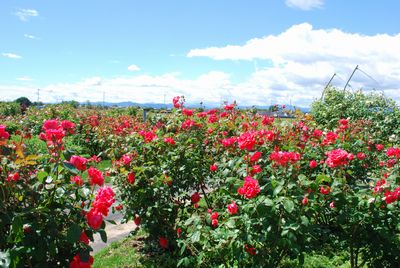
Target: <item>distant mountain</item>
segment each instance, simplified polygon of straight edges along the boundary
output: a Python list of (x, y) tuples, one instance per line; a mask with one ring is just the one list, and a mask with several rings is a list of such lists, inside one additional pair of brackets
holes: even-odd
[[(131, 107), (131, 106), (144, 108), (165, 109), (173, 109), (173, 104), (151, 103), (141, 103), (131, 102), (127, 102), (119, 102), (115, 103), (111, 102), (105, 102), (103, 105), (103, 102), (92, 102), (89, 104), (93, 105), (100, 106), (104, 105), (108, 107), (116, 106), (117, 107)], [(191, 108), (198, 108), (202, 107), (208, 109), (221, 107), (220, 103), (207, 102), (202, 104), (198, 103), (186, 103), (186, 107)], [(299, 107), (290, 105), (286, 105), (286, 110), (293, 110), (298, 109), (305, 113), (310, 112), (310, 107)], [(240, 106), (239, 104), (238, 109), (251, 109), (253, 108), (265, 110), (269, 109), (269, 106), (256, 105), (254, 106)], [(81, 105), (84, 105), (88, 103), (82, 102)]]

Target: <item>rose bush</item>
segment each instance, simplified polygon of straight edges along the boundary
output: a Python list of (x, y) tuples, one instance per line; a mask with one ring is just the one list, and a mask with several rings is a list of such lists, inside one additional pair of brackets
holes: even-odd
[[(114, 167), (111, 173), (118, 188), (127, 220), (139, 219), (140, 227), (149, 233), (147, 244), (175, 257), (179, 266), (256, 266), (277, 267), (286, 259), (294, 259), (302, 264), (305, 253), (331, 248), (338, 252), (347, 251), (351, 267), (384, 265), (389, 267), (399, 265), (399, 221), (396, 216), (399, 212), (399, 187), (397, 151), (391, 141), (376, 138), (378, 134), (371, 135), (369, 122), (337, 118), (335, 128), (325, 129), (308, 116), (298, 118), (294, 121), (274, 120), (262, 115), (237, 111), (232, 104), (225, 109), (195, 112), (186, 108), (180, 98), (174, 98), (175, 108), (172, 114), (152, 120), (140, 131), (134, 131), (119, 141), (120, 146), (112, 150), (115, 157)], [(133, 172), (135, 180), (129, 178)]]
[[(114, 201), (114, 193), (110, 187), (95, 187), (95, 184), (103, 186), (102, 173), (95, 168), (95, 162), (76, 155), (65, 148), (64, 138), (74, 132), (75, 126), (72, 122), (53, 119), (44, 122), (40, 136), (46, 143), (49, 154), (41, 155), (26, 155), (24, 150), (25, 142), (31, 138), (31, 133), (20, 133), (11, 141), (5, 127), (0, 124), (0, 156), (1, 160), (0, 173), (0, 230), (2, 234), (0, 238), (0, 261), (2, 266), (11, 267), (84, 267), (89, 267), (93, 261), (93, 257), (89, 255), (92, 250), (89, 244), (93, 239), (93, 234), (99, 232), (104, 242), (107, 238), (104, 229), (105, 224), (104, 219)], [(91, 181), (82, 180), (83, 175), (88, 166), (94, 173), (89, 175)]]

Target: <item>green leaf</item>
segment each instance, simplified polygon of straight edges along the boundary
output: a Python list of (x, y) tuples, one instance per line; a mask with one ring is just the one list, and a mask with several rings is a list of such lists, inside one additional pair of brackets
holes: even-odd
[(72, 224), (67, 233), (67, 241), (70, 243), (74, 243), (79, 240), (82, 230), (78, 224)]
[(307, 217), (303, 215), (302, 217), (301, 215), (301, 221), (303, 225), (308, 226), (309, 225), (309, 221)]
[(283, 205), (285, 210), (289, 213), (291, 213), (293, 211), (294, 207), (294, 202), (292, 200), (285, 198), (283, 201)]
[(192, 243), (195, 243), (199, 241), (200, 239), (200, 235), (201, 235), (200, 231), (196, 231), (196, 233), (195, 231), (191, 237), (191, 239)]
[(328, 176), (324, 174), (319, 174), (316, 179), (316, 180), (318, 184), (323, 184), (321, 183), (326, 182), (330, 183), (331, 182), (331, 178)]
[(104, 230), (100, 230), (99, 232), (101, 237), (101, 240), (105, 243), (107, 243), (107, 235), (105, 231)]
[(280, 185), (279, 185), (274, 189), (273, 194), (276, 195), (277, 195), (282, 191), (283, 187)]
[(41, 171), (37, 173), (37, 178), (39, 182), (43, 183), (44, 179), (48, 176), (48, 173), (44, 171)]
[(11, 258), (9, 253), (8, 251), (2, 252), (4, 251), (0, 251), (0, 267), (3, 268), (10, 267), (11, 262)]
[(273, 200), (269, 199), (270, 198), (265, 198), (263, 202), (264, 205), (267, 206), (273, 206), (274, 204)]
[(64, 167), (70, 172), (73, 174), (77, 175), (79, 172), (74, 165), (70, 163), (65, 161), (66, 162), (63, 162)]
[(226, 224), (227, 227), (232, 229), (233, 228), (235, 227), (235, 221), (232, 219), (230, 219)]

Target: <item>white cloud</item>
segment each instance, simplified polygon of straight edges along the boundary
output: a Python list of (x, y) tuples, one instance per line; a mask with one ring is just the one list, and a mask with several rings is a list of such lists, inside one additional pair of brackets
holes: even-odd
[[(333, 84), (341, 88), (356, 65), (377, 80), (377, 83), (358, 70), (349, 84), (355, 89), (361, 87), (368, 91), (374, 88), (385, 91), (388, 96), (400, 102), (400, 34), (394, 35), (381, 34), (373, 35), (363, 35), (355, 33), (348, 33), (338, 29), (315, 29), (309, 24), (305, 23), (293, 26), (279, 34), (250, 40), (244, 44), (191, 50), (186, 56), (193, 57), (206, 57), (216, 60), (246, 61), (250, 64), (257, 60), (258, 68), (241, 82), (233, 82), (231, 74), (219, 71), (211, 71), (189, 80), (178, 72), (155, 75), (136, 74), (128, 76), (118, 76), (113, 78), (93, 77), (70, 83), (58, 83), (41, 87), (41, 100), (48, 102), (65, 100), (90, 101), (102, 101), (104, 91), (108, 102), (132, 101), (142, 103), (150, 102), (163, 103), (165, 98), (169, 104), (173, 96), (184, 95), (189, 103), (209, 102), (218, 103), (224, 100), (230, 101), (237, 100), (240, 105), (269, 105), (273, 103), (287, 104), (291, 103), (300, 106), (307, 106), (316, 98), (320, 97), (324, 86), (335, 72), (339, 74), (333, 79)], [(21, 86), (10, 87), (0, 85), (0, 96), (6, 97), (12, 100), (25, 95), (34, 100), (37, 87)]]
[(141, 69), (136, 65), (133, 64), (127, 67), (129, 68), (126, 68), (130, 71), (138, 71)]
[(33, 79), (27, 76), (23, 76), (21, 77), (17, 77), (16, 79), (17, 81), (21, 81), (26, 82), (33, 81)]
[(2, 53), (2, 56), (7, 58), (16, 59), (21, 59), (22, 57), (22, 56), (12, 53)]
[(373, 77), (377, 83), (358, 70), (351, 82), (353, 88), (361, 87), (368, 90), (374, 88), (384, 90), (393, 98), (400, 100), (400, 92), (396, 93), (400, 86), (400, 34), (392, 35), (385, 34), (363, 35), (356, 33), (348, 33), (338, 29), (314, 29), (308, 22), (291, 27), (280, 34), (251, 39), (243, 45), (230, 45), (223, 47), (212, 47), (200, 49), (193, 49), (187, 53), (187, 57), (206, 57), (216, 60), (242, 60), (246, 61), (259, 60), (266, 60), (271, 63), (269, 67), (260, 69), (253, 74), (247, 83), (274, 90), (276, 96), (289, 96), (302, 103), (309, 103), (313, 97), (319, 97), (322, 89), (329, 79), (335, 72), (339, 74), (333, 81), (334, 85), (344, 86), (345, 81), (357, 64), (364, 71)]
[(33, 35), (28, 34), (24, 34), (24, 37), (30, 39), (39, 39), (39, 38)]
[(39, 14), (37, 10), (33, 9), (19, 9), (18, 11), (14, 13), (21, 21), (28, 21), (31, 17), (35, 17), (39, 16)]
[(323, 6), (324, 2), (323, 0), (286, 0), (285, 3), (288, 7), (301, 9), (302, 10), (310, 10), (316, 8), (320, 8)]

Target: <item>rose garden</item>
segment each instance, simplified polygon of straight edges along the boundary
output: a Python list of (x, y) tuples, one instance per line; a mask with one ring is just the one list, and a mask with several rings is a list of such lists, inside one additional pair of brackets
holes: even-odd
[(294, 119), (285, 119), (262, 114), (253, 109), (240, 109), (234, 104), (227, 104), (218, 109), (189, 109), (182, 96), (173, 98), (174, 107), (170, 113), (152, 112), (144, 123), (140, 109), (108, 109), (73, 107), (69, 105), (50, 105), (40, 109), (31, 107), (24, 113), (10, 113), (5, 103), (1, 104), (0, 131), (0, 264), (4, 267), (90, 267), (98, 261), (92, 253), (91, 244), (96, 233), (107, 241), (105, 226), (114, 223), (105, 219), (112, 212), (119, 211), (126, 222), (133, 221), (137, 226), (131, 236), (143, 242), (137, 250), (155, 266), (166, 267), (312, 267), (400, 267), (400, 180), (399, 173), (400, 111), (393, 101), (381, 95), (328, 89), (322, 100), (315, 101), (309, 114), (291, 111)]

